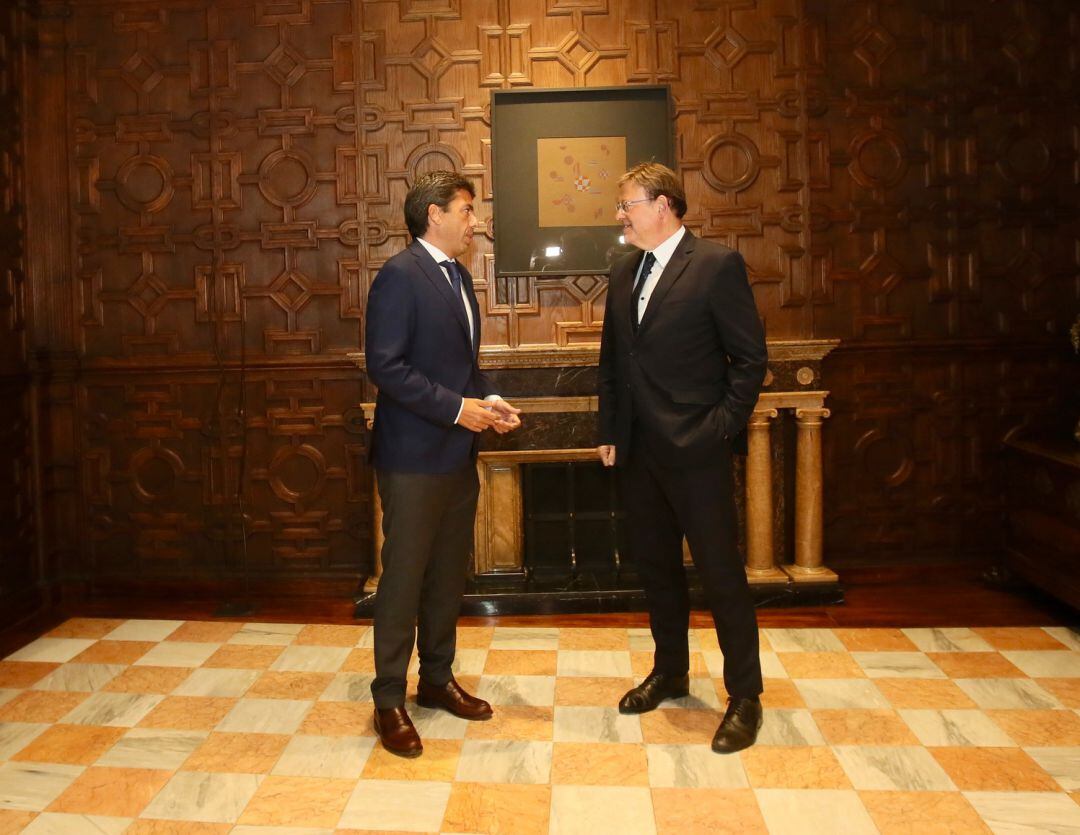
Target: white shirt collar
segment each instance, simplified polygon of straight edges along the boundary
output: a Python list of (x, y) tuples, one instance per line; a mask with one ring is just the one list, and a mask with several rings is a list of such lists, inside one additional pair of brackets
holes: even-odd
[(676, 248), (683, 237), (686, 230), (685, 226), (680, 225), (677, 231), (652, 250), (653, 254), (661, 269), (665, 268), (673, 255)]
[(428, 252), (440, 267), (442, 262), (455, 260), (448, 256), (437, 247), (421, 237), (416, 239)]

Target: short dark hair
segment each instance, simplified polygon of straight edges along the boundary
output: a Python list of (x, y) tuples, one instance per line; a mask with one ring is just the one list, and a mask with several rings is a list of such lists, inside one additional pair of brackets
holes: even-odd
[(676, 173), (665, 165), (650, 161), (636, 165), (621, 176), (618, 181), (619, 187), (630, 182), (642, 187), (649, 199), (654, 200), (660, 196), (665, 196), (675, 216), (681, 219), (687, 210), (685, 193)]
[(406, 223), (410, 234), (415, 238), (422, 237), (428, 227), (428, 208), (432, 203), (445, 211), (459, 190), (463, 190), (475, 199), (475, 190), (470, 181), (457, 172), (442, 170), (437, 170), (421, 174), (410, 189), (405, 199), (404, 212)]

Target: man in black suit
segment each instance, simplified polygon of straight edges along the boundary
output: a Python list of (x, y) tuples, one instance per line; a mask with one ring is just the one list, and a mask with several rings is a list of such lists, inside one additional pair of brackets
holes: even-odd
[(475, 223), (472, 184), (454, 172), (438, 171), (419, 176), (405, 200), (405, 219), (414, 241), (382, 266), (368, 296), (365, 349), (368, 376), (378, 387), (372, 455), (383, 509), (383, 568), (374, 608), (374, 648), (376, 676), (372, 684), (375, 728), (385, 749), (402, 756), (418, 756), (423, 746), (404, 706), (407, 669), (415, 642), (421, 662), (417, 704), (442, 708), (465, 719), (490, 719), (491, 705), (463, 691), (450, 671), (456, 650), (456, 622), (465, 585), (479, 486), (475, 463), (480, 433), (490, 428), (502, 434), (519, 426), (518, 411), (493, 393), (493, 385), (479, 367), (480, 313), (469, 272), (455, 260), (470, 247)]
[(742, 559), (737, 549), (731, 454), (745, 450), (744, 428), (753, 409), (766, 372), (767, 354), (764, 336), (741, 255), (723, 245), (697, 238), (681, 224), (687, 200), (675, 172), (657, 163), (643, 163), (621, 176), (617, 218), (623, 225), (625, 241), (642, 250), (617, 260), (610, 273), (599, 368), (600, 458), (605, 466), (618, 466), (628, 529), (628, 555), (637, 565), (645, 585), (655, 650), (653, 671), (619, 701), (620, 712), (637, 713), (653, 710), (665, 699), (689, 695), (688, 631), (690, 608), (682, 555), (682, 538), (686, 538), (714, 620), (724, 658), (724, 683), (731, 701), (711, 745), (719, 753), (738, 751), (755, 743), (762, 718), (759, 696), (762, 690), (756, 617)]

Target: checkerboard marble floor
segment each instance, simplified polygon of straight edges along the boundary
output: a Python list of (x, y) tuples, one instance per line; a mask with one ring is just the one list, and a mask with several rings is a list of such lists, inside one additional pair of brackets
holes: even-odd
[(371, 725), (372, 634), (368, 626), (79, 619), (69, 621), (0, 662), (0, 833), (232, 833), (254, 835), (379, 832), (508, 833), (781, 833), (1080, 832), (1080, 635), (1065, 628), (912, 629), (762, 629), (766, 717), (758, 746), (733, 756), (714, 755), (708, 747), (724, 703), (720, 653), (711, 631), (692, 632), (692, 695), (641, 717), (618, 714), (618, 696), (650, 670), (652, 644), (647, 630), (602, 628), (460, 628), (457, 678), (497, 707), (491, 722), (471, 723), (409, 704), (425, 744), (424, 756), (410, 761), (388, 755), (376, 743)]

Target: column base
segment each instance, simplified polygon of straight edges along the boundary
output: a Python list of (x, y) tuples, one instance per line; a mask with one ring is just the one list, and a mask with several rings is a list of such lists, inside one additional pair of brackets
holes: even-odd
[(804, 584), (838, 583), (838, 575), (833, 571), (823, 566), (808, 568), (792, 564), (787, 564), (782, 566), (783, 571), (789, 576), (793, 582)]
[(774, 567), (763, 569), (751, 568), (747, 567), (746, 572), (748, 583), (751, 585), (787, 584), (790, 580), (789, 576), (783, 571), (778, 568)]

